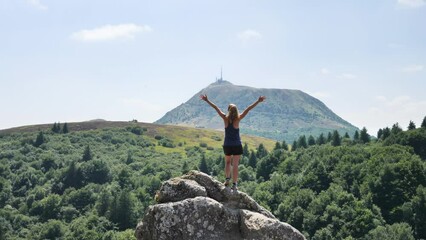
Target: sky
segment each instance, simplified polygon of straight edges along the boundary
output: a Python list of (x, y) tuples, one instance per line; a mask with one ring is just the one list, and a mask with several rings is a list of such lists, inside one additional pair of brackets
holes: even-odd
[(234, 84), (261, 88), (298, 89), (316, 97), (342, 118), (359, 128), (366, 127), (370, 135), (376, 135), (378, 128), (390, 127), (397, 122), (405, 130), (411, 120), (419, 127), (426, 113), (426, 0), (292, 0), (159, 0), (155, 1), (135, 0), (0, 0), (0, 129), (29, 125), (59, 122), (77, 122), (98, 119), (117, 121), (136, 120), (149, 123), (156, 121), (169, 111), (190, 99), (195, 94), (215, 81), (222, 69), (224, 79)]

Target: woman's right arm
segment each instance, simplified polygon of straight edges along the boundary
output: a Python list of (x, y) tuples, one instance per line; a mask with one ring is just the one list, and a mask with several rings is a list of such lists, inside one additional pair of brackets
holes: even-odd
[(201, 95), (200, 98), (201, 99), (208, 103), (210, 106), (214, 108), (222, 119), (225, 119), (226, 117), (225, 113), (224, 113), (213, 103), (208, 99), (207, 95)]

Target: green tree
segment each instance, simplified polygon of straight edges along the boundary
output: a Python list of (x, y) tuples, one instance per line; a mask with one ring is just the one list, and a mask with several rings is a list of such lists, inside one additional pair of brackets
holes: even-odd
[(308, 145), (311, 146), (315, 145), (316, 143), (314, 138), (311, 134), (308, 138)]
[(68, 124), (66, 123), (64, 123), (64, 125), (62, 129), (62, 133), (66, 134), (69, 133)]
[(393, 125), (391, 129), (391, 134), (394, 134), (395, 135), (403, 131), (401, 127), (400, 127), (398, 123), (397, 123), (393, 124)]
[(316, 140), (317, 145), (322, 145), (326, 143), (326, 140), (323, 133), (321, 133), (317, 139), (317, 142)]
[(334, 130), (333, 133), (332, 140), (331, 142), (332, 146), (340, 146), (341, 144), (341, 138), (338, 131), (336, 130)]
[(254, 169), (256, 169), (257, 163), (257, 158), (255, 152), (252, 150), (251, 150), (249, 159), (248, 164), (250, 166)]
[(291, 151), (295, 151), (298, 147), (297, 142), (298, 141), (294, 140), (292, 146), (291, 147)]
[(278, 166), (279, 162), (280, 162), (277, 156), (273, 155), (274, 154), (269, 154), (268, 156), (261, 159), (258, 164), (256, 171), (256, 178), (258, 179), (262, 178), (266, 181), (270, 179), (270, 174), (274, 171), (275, 171)]
[(419, 186), (416, 191), (416, 195), (413, 197), (412, 202), (412, 209), (414, 217), (414, 232), (416, 239), (426, 239), (426, 224), (425, 226), (426, 218), (426, 187), (424, 186)]
[(377, 137), (378, 139), (382, 139), (383, 135), (383, 130), (380, 128), (377, 133)]
[(426, 115), (423, 119), (423, 120), (421, 124), (421, 128), (426, 128)]
[(96, 159), (82, 164), (81, 167), (83, 174), (84, 180), (87, 182), (91, 182), (95, 183), (102, 184), (109, 182), (112, 178), (109, 166), (106, 162), (102, 160)]
[(354, 134), (353, 141), (354, 139), (354, 143), (359, 143), (360, 139), (359, 133), (357, 129)]
[(365, 144), (366, 143), (370, 142), (370, 136), (367, 132), (367, 131), (366, 127), (363, 127), (360, 134), (360, 141)]
[(281, 149), (281, 145), (280, 142), (277, 141), (275, 144), (274, 149), (272, 150), (277, 150)]
[(62, 181), (64, 185), (65, 188), (70, 187), (78, 188), (82, 186), (84, 178), (83, 175), (83, 173), (80, 167), (76, 162), (77, 161), (71, 161), (70, 165), (68, 167), (65, 171), (62, 178), (63, 179)]
[(34, 144), (35, 147), (38, 147), (44, 143), (45, 143), (46, 140), (42, 131), (40, 131), (37, 136), (35, 141)]
[(57, 220), (49, 220), (48, 222), (42, 225), (41, 232), (39, 236), (39, 239), (47, 239), (51, 240), (62, 239), (65, 234), (66, 230), (65, 226), (64, 225), (61, 221)]
[(266, 149), (262, 143), (260, 144), (259, 145), (257, 149), (256, 156), (259, 159), (264, 157), (268, 155), (268, 153)]
[(59, 123), (57, 123), (55, 122), (51, 130), (51, 131), (55, 133), (59, 133), (60, 129), (60, 127)]
[(243, 152), (243, 156), (248, 158), (250, 154), (249, 150), (248, 145), (247, 143), (244, 143)]
[(289, 150), (288, 144), (287, 144), (285, 140), (283, 140), (281, 145), (282, 149), (283, 149), (287, 151)]
[(372, 230), (366, 235), (365, 239), (384, 240), (412, 240), (416, 239), (413, 236), (411, 227), (406, 223), (396, 223), (392, 225), (379, 226), (373, 230)]
[(414, 122), (410, 120), (409, 124), (407, 128), (408, 130), (412, 130), (416, 129), (416, 126)]
[(308, 147), (306, 139), (306, 137), (307, 136), (304, 135), (300, 136), (297, 142), (298, 149), (299, 148), (306, 148)]
[(85, 149), (82, 157), (82, 161), (84, 162), (92, 160), (93, 157), (92, 154), (91, 150), (89, 145), (87, 145)]
[(135, 201), (131, 195), (130, 191), (128, 189), (124, 189), (113, 196), (113, 198), (110, 209), (110, 220), (117, 225), (120, 230), (123, 230), (134, 227), (135, 217), (134, 213)]
[(206, 159), (204, 154), (203, 154), (200, 161), (198, 168), (200, 169), (198, 170), (207, 174), (211, 174), (209, 172), (209, 170)]
[(391, 133), (391, 131), (389, 127), (387, 127), (383, 129), (383, 135), (382, 133), (381, 139), (385, 140), (385, 139), (389, 137)]
[(350, 137), (348, 133), (349, 132), (345, 132), (344, 138), (349, 139), (350, 139)]
[(187, 161), (184, 161), (182, 167), (182, 171), (181, 169), (182, 174), (185, 174), (189, 172), (189, 168), (188, 163)]
[(327, 143), (331, 142), (332, 140), (332, 133), (330, 132), (328, 132), (327, 137)]

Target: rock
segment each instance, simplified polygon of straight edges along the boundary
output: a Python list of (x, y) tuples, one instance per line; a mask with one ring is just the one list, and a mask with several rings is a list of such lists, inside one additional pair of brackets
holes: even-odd
[(192, 171), (187, 174), (164, 182), (156, 196), (157, 204), (149, 207), (143, 219), (136, 227), (135, 235), (138, 240), (197, 239), (209, 240), (220, 239), (230, 240), (273, 239), (283, 239), (294, 240), (305, 239), (301, 233), (290, 225), (279, 221), (268, 211), (262, 207), (246, 194), (238, 191), (233, 191), (208, 175), (197, 171)]

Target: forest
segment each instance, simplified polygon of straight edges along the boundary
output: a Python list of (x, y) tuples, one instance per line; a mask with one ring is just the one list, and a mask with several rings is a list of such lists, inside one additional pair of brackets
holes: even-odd
[[(224, 160), (220, 144), (222, 139), (216, 135), (211, 136), (211, 142), (199, 141), (198, 145), (188, 144), (194, 130), (178, 142), (171, 140), (166, 133), (152, 137), (148, 136), (148, 130), (136, 122), (129, 122), (128, 126), (75, 131), (66, 124), (53, 123), (48, 130), (14, 132), (0, 135), (0, 239), (134, 239), (134, 229), (149, 205), (154, 204), (154, 196), (163, 181), (195, 169), (205, 172), (223, 181)], [(405, 130), (397, 124), (379, 130), (376, 137), (371, 136), (365, 128), (351, 136), (347, 134), (342, 136), (336, 131), (314, 136), (301, 136), (292, 143), (276, 142), (274, 148), (262, 143), (255, 147), (244, 144), (244, 153), (240, 163), (239, 190), (247, 193), (281, 220), (290, 224), (299, 230), (309, 239), (426, 239), (426, 116), (418, 128), (412, 121)]]

